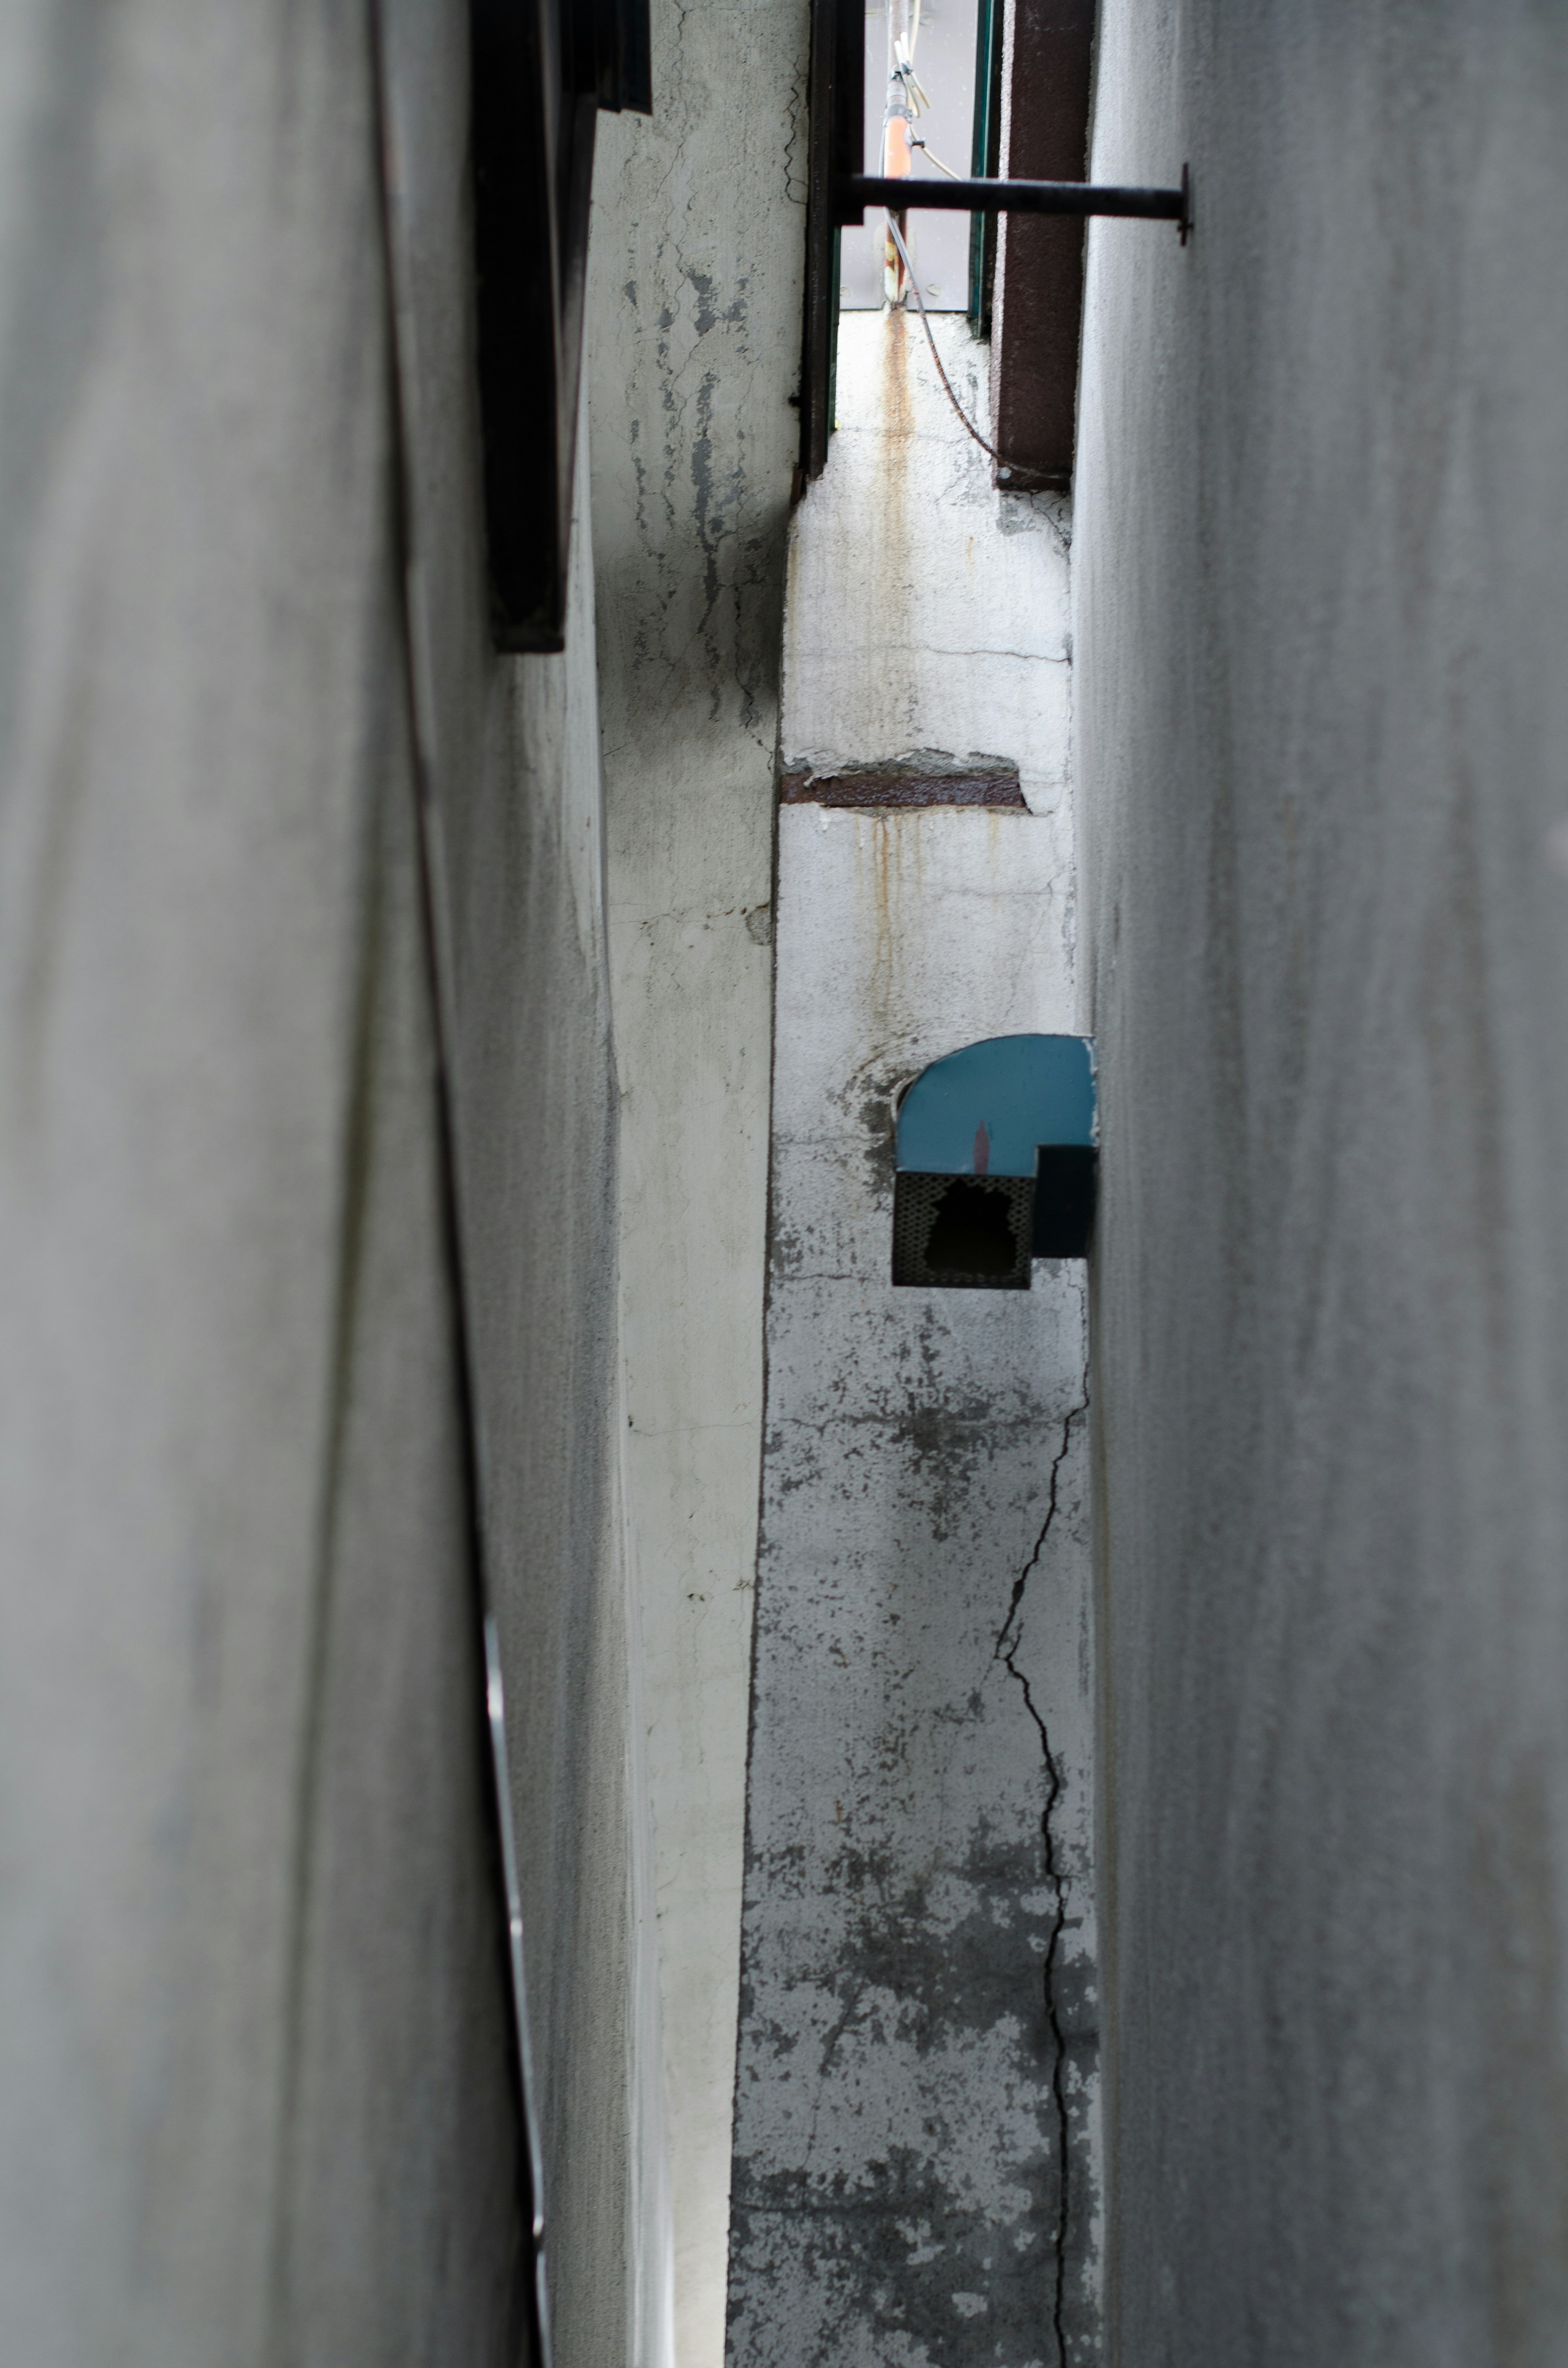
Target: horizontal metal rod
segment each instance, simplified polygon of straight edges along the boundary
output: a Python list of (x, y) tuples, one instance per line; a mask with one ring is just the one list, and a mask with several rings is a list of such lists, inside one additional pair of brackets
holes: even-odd
[(1188, 211), (1186, 188), (1119, 187), (1077, 183), (995, 179), (930, 180), (855, 175), (839, 181), (839, 221), (858, 221), (867, 205), (900, 211), (915, 209), (991, 213), (1012, 212), (1081, 216), (1096, 215), (1169, 220), (1185, 224)]

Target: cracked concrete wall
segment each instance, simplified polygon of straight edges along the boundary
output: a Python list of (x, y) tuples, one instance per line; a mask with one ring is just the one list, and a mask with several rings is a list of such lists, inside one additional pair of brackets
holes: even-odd
[(718, 2368), (722, 2344), (749, 1657), (759, 1465), (769, 1048), (772, 803), (785, 531), (795, 457), (803, 267), (803, 98), (808, 35), (805, 0), (697, 1), (653, 14), (653, 119), (605, 119), (596, 175), (591, 289), (593, 475), (610, 939), (620, 1108), (620, 1258), (627, 1532), (646, 1652), (647, 1748), (655, 1830), (657, 1922), (676, 2250), (675, 2342), (682, 2368)]
[[(835, 759), (894, 754), (914, 736), (1017, 759), (1047, 812), (853, 812), (795, 804), (780, 810), (767, 1433), (756, 1620), (730, 2301), (733, 2368), (942, 2368), (1097, 2359), (1096, 2006), (1083, 1269), (1039, 1262), (1029, 1293), (892, 1288), (893, 1098), (930, 1060), (987, 1034), (1073, 1028), (1071, 810), (1065, 794), (1064, 506), (999, 495), (949, 408), (914, 322), (873, 314), (845, 323), (837, 433), (828, 470), (796, 518), (786, 640), (785, 752)], [(960, 321), (940, 324), (948, 369), (972, 403), (985, 359)]]
[(646, 2186), (629, 2134), (638, 2070), (627, 1622), (616, 1521), (614, 1091), (601, 884), (591, 586), (579, 544), (568, 656), (499, 664), (489, 652), (480, 559), (466, 186), (467, 13), (452, 0), (388, 0), (378, 11), (24, 5), (9, 9), (0, 79), (0, 2273), (7, 2357), (50, 2368), (463, 2362), (517, 2368), (523, 2234), (503, 1918), (494, 1859), (416, 818), (420, 768), (436, 809), (493, 1575), (505, 1644), (540, 2066), (559, 2368), (644, 2356)]
[(1105, 0), (1094, 155), (1096, 178), (1165, 181), (1192, 161), (1198, 231), (1187, 251), (1151, 225), (1092, 228), (1074, 552), (1078, 785), (1104, 1144), (1096, 1315), (1105, 1697), (1105, 1893), (1112, 2357), (1128, 2366), (1547, 2368), (1568, 2341), (1568, 674), (1562, 658), (1568, 604), (1568, 17), (1528, 0), (1149, 6)]

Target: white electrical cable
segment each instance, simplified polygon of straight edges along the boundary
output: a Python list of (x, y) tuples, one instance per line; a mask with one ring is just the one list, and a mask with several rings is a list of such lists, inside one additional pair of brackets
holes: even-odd
[(920, 149), (927, 159), (939, 172), (955, 180), (964, 177), (947, 165), (931, 152), (926, 140), (911, 135), (911, 147)]
[(894, 75), (902, 84), (908, 97), (913, 116), (916, 119), (930, 108), (930, 100), (915, 72), (912, 59), (903, 41), (895, 43)]

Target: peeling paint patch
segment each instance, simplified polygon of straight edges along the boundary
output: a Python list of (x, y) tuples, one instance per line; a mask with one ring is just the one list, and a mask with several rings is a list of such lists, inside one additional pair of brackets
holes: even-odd
[(915, 749), (903, 755), (870, 760), (852, 759), (814, 763), (806, 758), (786, 762), (781, 771), (779, 793), (781, 803), (814, 803), (827, 806), (906, 809), (941, 805), (978, 806), (1028, 811), (1020, 786), (1018, 764), (1013, 758), (973, 753), (964, 757), (938, 749)]

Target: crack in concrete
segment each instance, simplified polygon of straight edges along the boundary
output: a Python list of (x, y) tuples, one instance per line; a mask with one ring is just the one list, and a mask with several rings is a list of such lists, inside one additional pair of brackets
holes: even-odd
[(1051, 2317), (1059, 2368), (1067, 2368), (1065, 2310), (1066, 2245), (1070, 2222), (1070, 2121), (1065, 2089), (1066, 2042), (1056, 1997), (1056, 1970), (1066, 1918), (1066, 1879), (1057, 1857), (1054, 1818), (1063, 1787), (1062, 1769), (1051, 1748), (1046, 1723), (1035, 1702), (1028, 1679), (1015, 1659), (1021, 1642), (1017, 1624), (1029, 1578), (1039, 1565), (1058, 1513), (1060, 1474), (1072, 1443), (1073, 1426), (1088, 1409), (1088, 1373), (1085, 1370), (1082, 1398), (1063, 1417), (1061, 1443), (1051, 1463), (1046, 1512), (1032, 1551), (1015, 1579), (1006, 1615), (998, 1633), (993, 1656), (1020, 1686), (1027, 1711), (1038, 1730), (1049, 1785), (1041, 1819), (1044, 1873), (1053, 1896), (1053, 1918), (1042, 1968), (1043, 2001), (1052, 2044), (1051, 2096), (1056, 2124), (1059, 2189), (1054, 2253)]

